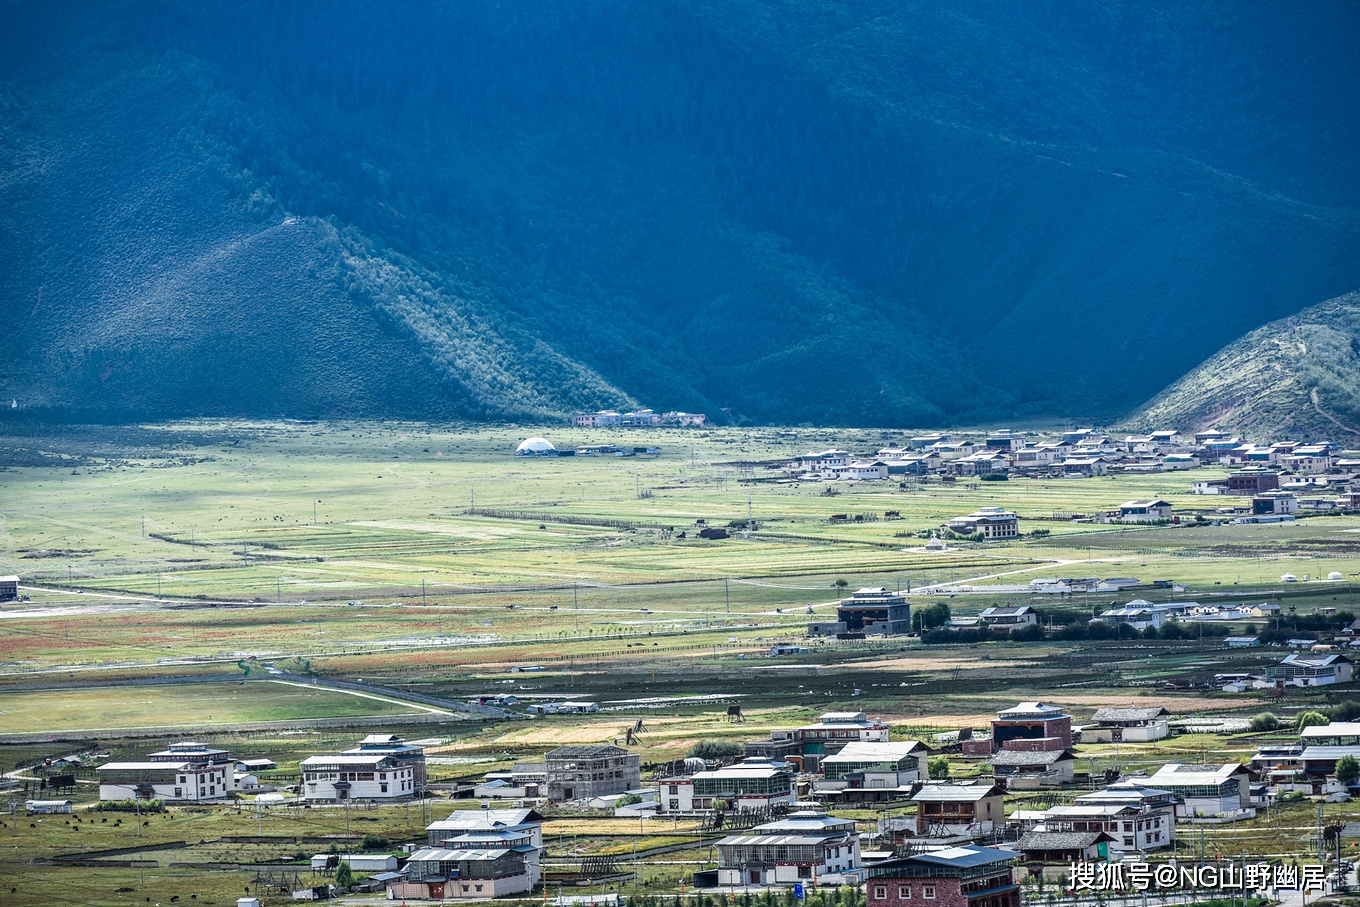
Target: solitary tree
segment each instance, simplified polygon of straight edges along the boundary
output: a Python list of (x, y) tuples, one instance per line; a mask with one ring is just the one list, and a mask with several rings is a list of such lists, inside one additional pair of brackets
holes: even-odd
[(336, 873), (336, 884), (342, 888), (347, 888), (352, 885), (354, 880), (352, 870), (348, 861), (341, 861), (338, 866)]
[(1336, 763), (1335, 776), (1338, 783), (1348, 787), (1355, 786), (1360, 779), (1360, 762), (1354, 755), (1345, 755)]
[(935, 780), (941, 780), (949, 778), (950, 770), (949, 757), (941, 755), (936, 757), (930, 758), (928, 762), (928, 770), (930, 779)]
[(1330, 723), (1326, 715), (1318, 711), (1307, 711), (1300, 715), (1297, 722), (1297, 728), (1300, 731), (1312, 726), (1324, 726)]

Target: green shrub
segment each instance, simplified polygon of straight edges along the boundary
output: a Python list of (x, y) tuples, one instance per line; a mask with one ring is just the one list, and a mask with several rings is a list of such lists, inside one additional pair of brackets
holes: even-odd
[(1256, 714), (1251, 719), (1249, 725), (1249, 730), (1256, 733), (1273, 731), (1279, 729), (1280, 725), (1279, 719), (1273, 713), (1267, 712)]
[(950, 766), (948, 757), (942, 755), (928, 759), (928, 764), (929, 776), (931, 780), (939, 780), (948, 779), (950, 772)]
[(706, 759), (717, 759), (744, 754), (743, 745), (735, 741), (719, 739), (707, 739), (699, 742), (691, 749), (689, 756)]
[(124, 800), (102, 801), (95, 807), (97, 811), (110, 812), (126, 812), (157, 813), (164, 812), (165, 808), (163, 802), (159, 800), (145, 800), (139, 801), (131, 799)]

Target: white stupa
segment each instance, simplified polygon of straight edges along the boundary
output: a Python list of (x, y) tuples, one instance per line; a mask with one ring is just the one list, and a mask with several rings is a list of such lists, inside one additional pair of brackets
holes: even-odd
[(534, 457), (548, 457), (557, 456), (557, 450), (551, 442), (541, 437), (530, 437), (520, 443), (515, 452), (515, 456)]
[(932, 533), (930, 538), (924, 547), (927, 552), (943, 552), (949, 550), (943, 541), (940, 540), (936, 534)]

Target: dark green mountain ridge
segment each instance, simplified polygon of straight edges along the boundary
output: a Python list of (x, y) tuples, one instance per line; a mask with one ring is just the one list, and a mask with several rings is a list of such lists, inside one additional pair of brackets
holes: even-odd
[(650, 405), (763, 421), (921, 425), (1053, 415), (1110, 418), (1138, 404), (1249, 328), (1360, 286), (1354, 167), (1357, 10), (1344, 2), (1291, 9), (1231, 3), (892, 3), (726, 2), (453, 4), (360, 2), (246, 3), (6, 4), (0, 16), (0, 320), (6, 325), (0, 392), (32, 409), (115, 418), (210, 413), (543, 419), (579, 407)]

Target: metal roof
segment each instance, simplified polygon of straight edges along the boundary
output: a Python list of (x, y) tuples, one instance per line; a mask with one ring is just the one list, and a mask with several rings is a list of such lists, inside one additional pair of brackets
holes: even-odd
[(1103, 839), (1110, 841), (1116, 840), (1105, 832), (1051, 832), (1029, 831), (1020, 838), (1018, 845), (1022, 851), (1037, 850), (1067, 850), (1077, 848), (1083, 849)]
[(988, 761), (991, 765), (1012, 766), (1049, 765), (1062, 761), (1070, 761), (1075, 759), (1075, 755), (1069, 751), (1064, 750), (1040, 751), (1022, 751), (1002, 750), (995, 753)]
[(1334, 722), (1330, 724), (1309, 726), (1300, 733), (1300, 737), (1306, 742), (1310, 738), (1328, 738), (1346, 736), (1355, 736), (1360, 737), (1360, 723), (1354, 722)]
[(489, 850), (481, 849), (459, 849), (425, 848), (414, 852), (409, 858), (409, 862), (461, 862), (492, 861), (502, 858), (508, 851), (504, 849)]
[(1063, 711), (1061, 707), (1047, 704), (1036, 701), (1026, 701), (999, 712), (998, 717), (1002, 719), (1038, 717), (1051, 718), (1063, 717)]
[(977, 784), (935, 784), (927, 783), (911, 798), (911, 802), (976, 802), (991, 796), (1000, 796), (1002, 792), (991, 783)]
[[(179, 771), (185, 772), (200, 771), (192, 766), (203, 764), (186, 761), (179, 763), (166, 761), (162, 762), (139, 761), (117, 762), (109, 762), (97, 767), (96, 771), (111, 770), (161, 770), (174, 772)], [(210, 771), (218, 771), (218, 768), (214, 768)]]
[(1178, 787), (1197, 786), (1214, 786), (1222, 784), (1235, 774), (1246, 770), (1239, 763), (1208, 765), (1193, 765), (1171, 763), (1161, 766), (1154, 774), (1148, 783), (1173, 790)]
[(905, 741), (887, 742), (857, 741), (849, 743), (836, 754), (822, 758), (821, 764), (850, 763), (874, 761), (895, 761), (919, 751), (928, 751), (928, 747), (918, 741)]
[(499, 828), (511, 828), (522, 825), (540, 823), (543, 817), (534, 809), (487, 809), (485, 810), (461, 810), (451, 813), (447, 819), (435, 822), (427, 826), (427, 830), (453, 831), (466, 830), (485, 830)]
[(840, 833), (833, 835), (798, 835), (794, 834), (772, 835), (743, 835), (724, 838), (717, 842), (718, 846), (764, 846), (819, 845), (825, 843), (829, 837), (839, 837)]
[(919, 863), (952, 868), (970, 868), (1002, 863), (1008, 863), (1021, 856), (1014, 851), (978, 846), (958, 846), (930, 852), (926, 852), (881, 864), (873, 868), (876, 877), (887, 875), (883, 870), (889, 870), (893, 867)]
[(1348, 755), (1360, 758), (1360, 745), (1351, 745), (1347, 746), (1308, 746), (1304, 748), (1300, 758), (1306, 760), (1326, 760), (1339, 759)]
[(311, 756), (299, 763), (300, 767), (332, 765), (380, 765), (384, 763), (396, 764), (388, 753), (376, 752), (368, 754), (361, 754), (347, 753), (343, 754)]
[(545, 755), (545, 759), (584, 758), (594, 758), (624, 756), (629, 754), (627, 750), (619, 747), (603, 744), (595, 745), (566, 745), (558, 747), (550, 751)]
[(1169, 715), (1168, 710), (1162, 707), (1151, 707), (1141, 708), (1132, 707), (1128, 708), (1101, 708), (1094, 713), (1092, 721), (1115, 721), (1148, 720)]

